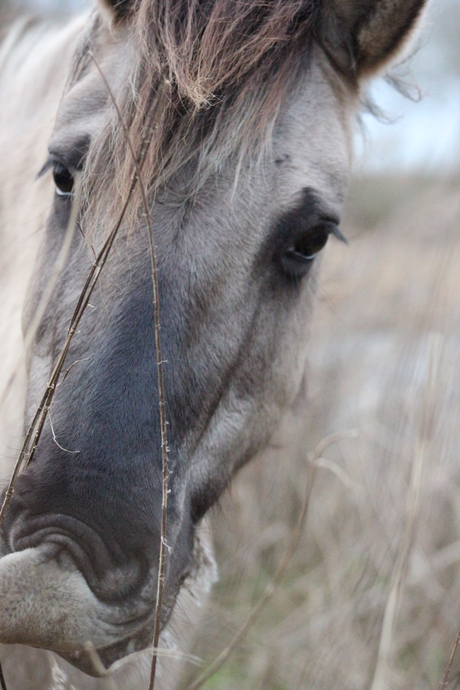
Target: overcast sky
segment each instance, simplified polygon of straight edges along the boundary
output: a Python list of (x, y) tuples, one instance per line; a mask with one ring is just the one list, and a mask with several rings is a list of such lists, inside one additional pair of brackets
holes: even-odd
[(374, 98), (389, 118), (391, 124), (383, 124), (369, 116), (364, 118), (366, 133), (364, 143), (362, 136), (358, 136), (358, 150), (365, 151), (366, 167), (378, 168), (419, 168), (428, 172), (432, 170), (443, 171), (460, 167), (460, 0), (432, 0), (421, 36), (417, 43), (417, 51), (410, 61), (407, 76), (409, 83), (417, 85), (421, 93), (421, 100), (413, 103), (379, 80), (373, 90)]

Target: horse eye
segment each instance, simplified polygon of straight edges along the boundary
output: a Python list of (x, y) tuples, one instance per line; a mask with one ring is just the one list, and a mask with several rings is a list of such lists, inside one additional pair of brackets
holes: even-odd
[(54, 181), (56, 188), (56, 193), (60, 196), (66, 197), (70, 197), (72, 194), (74, 186), (74, 178), (70, 171), (63, 165), (59, 163), (55, 163), (53, 169), (53, 175)]
[(295, 255), (300, 257), (303, 261), (313, 260), (318, 253), (323, 249), (327, 242), (330, 232), (329, 227), (322, 225), (314, 228), (300, 238), (293, 246), (291, 250)]
[(323, 249), (327, 242), (329, 236), (333, 231), (330, 226), (330, 223), (324, 223), (310, 229), (295, 241), (291, 245), (284, 253), (282, 257), (283, 268), (288, 276), (296, 280), (302, 278), (308, 271), (313, 261), (319, 252)]

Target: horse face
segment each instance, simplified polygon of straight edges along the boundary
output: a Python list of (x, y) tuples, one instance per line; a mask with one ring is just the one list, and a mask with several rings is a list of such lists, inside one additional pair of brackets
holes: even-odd
[[(308, 65), (287, 95), (275, 120), (269, 146), (255, 161), (234, 156), (225, 157), (203, 185), (193, 186), (201, 170), (191, 159), (148, 199), (157, 255), (169, 449), (168, 556), (162, 624), (167, 624), (180, 588), (197, 565), (194, 547), (197, 525), (228, 484), (236, 470), (266, 447), (285, 412), (305, 396), (306, 345), (322, 248), (338, 231), (350, 160), (351, 124), (358, 98), (358, 89), (339, 76), (324, 45), (312, 44)], [(151, 643), (156, 592), (162, 498), (161, 444), (152, 281), (146, 211), (141, 204), (134, 218), (123, 225), (70, 348), (65, 369), (32, 463), (19, 479), (3, 529), (0, 589), (7, 604), (1, 615), (2, 641), (50, 648), (89, 673), (94, 671), (83, 647), (91, 641), (107, 665)], [(54, 198), (23, 319), (26, 331), (45, 293), (72, 214), (72, 188), (114, 113), (108, 88), (115, 97), (134, 70), (135, 52), (123, 27), (112, 33), (99, 26), (96, 63), (89, 60), (62, 99), (49, 149), (49, 189)], [(26, 421), (30, 422), (65, 340), (68, 324), (98, 249), (110, 231), (112, 198), (108, 192), (96, 218), (88, 218), (92, 203), (82, 210), (66, 263), (41, 322), (30, 361)], [(145, 184), (149, 190), (153, 183), (145, 169)], [(108, 168), (112, 151), (106, 150)]]

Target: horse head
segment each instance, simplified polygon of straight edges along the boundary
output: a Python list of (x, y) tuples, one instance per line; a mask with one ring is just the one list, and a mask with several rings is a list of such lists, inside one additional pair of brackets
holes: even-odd
[[(166, 629), (178, 595), (196, 572), (200, 523), (239, 469), (267, 445), (284, 414), (305, 397), (306, 348), (323, 247), (342, 237), (339, 228), (352, 154), (353, 126), (366, 82), (399, 52), (420, 16), (425, 0), (143, 0), (103, 1), (80, 29), (68, 30), (39, 76), (43, 92), (64, 63), (67, 79), (62, 98), (48, 98), (47, 113), (58, 113), (38, 182), (26, 192), (32, 201), (40, 195), (50, 207), (47, 221), (37, 229), (40, 244), (23, 312), (23, 330), (27, 335), (39, 313), (27, 366), (26, 426), (30, 425), (62, 350), (65, 360), (37, 446), (25, 471), (20, 475), (0, 533), (0, 640), (53, 650), (87, 673), (95, 673), (84, 644), (91, 642), (106, 666), (153, 643), (162, 514), (162, 408), (159, 404), (159, 377), (163, 371), (168, 445), (168, 497), (165, 580), (161, 624)], [(70, 341), (67, 330), (80, 295), (95, 271), (99, 279)], [(158, 304), (152, 284), (152, 239), (158, 286)], [(9, 188), (18, 189), (23, 181), (18, 167)], [(159, 307), (161, 330), (155, 320), (155, 305)], [(156, 365), (159, 336), (162, 362)], [(112, 232), (110, 252), (102, 253)]]

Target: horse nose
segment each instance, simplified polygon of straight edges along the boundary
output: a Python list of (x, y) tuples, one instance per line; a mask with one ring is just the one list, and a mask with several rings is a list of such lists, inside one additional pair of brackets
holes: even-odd
[(69, 515), (53, 514), (34, 516), (26, 511), (17, 513), (7, 527), (8, 542), (12, 551), (18, 552), (45, 544), (54, 546), (60, 562), (67, 558), (72, 558), (79, 572), (83, 575), (91, 590), (99, 600), (120, 602), (130, 596), (143, 585), (149, 570), (145, 557), (140, 554), (125, 553), (112, 541), (109, 546), (96, 530), (80, 520)]
[(108, 666), (131, 653), (129, 642), (135, 639), (137, 649), (147, 646), (150, 633), (148, 616), (133, 616), (133, 611), (126, 611), (122, 605), (117, 606), (104, 602), (97, 598), (71, 558), (67, 555), (60, 545), (42, 544), (41, 546), (14, 552), (0, 558), (0, 644), (19, 644), (48, 649), (58, 653), (87, 674), (95, 676), (100, 675), (87, 651), (88, 646), (98, 651), (104, 665)]
[(44, 545), (37, 548), (32, 548), (9, 554), (0, 559), (0, 642), (6, 644), (25, 644), (52, 649), (74, 650), (90, 640), (96, 647), (107, 639), (107, 627), (100, 622), (101, 606), (87, 584), (84, 578), (70, 559), (63, 562), (58, 562), (59, 547), (52, 545)]

